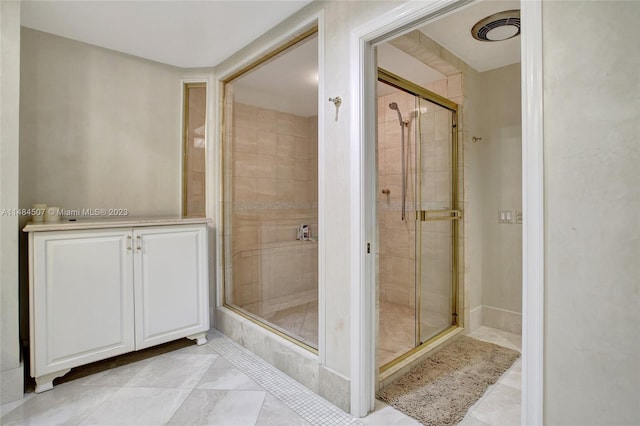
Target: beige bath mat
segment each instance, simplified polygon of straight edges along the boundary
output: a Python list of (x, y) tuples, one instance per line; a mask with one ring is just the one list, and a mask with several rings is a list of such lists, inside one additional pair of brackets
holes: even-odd
[(495, 383), (506, 370), (519, 358), (520, 354), (513, 350), (465, 336), (461, 336), (446, 347), (440, 350), (391, 384), (379, 391), (378, 397), (404, 413), (429, 426), (445, 426), (458, 424), (466, 414), (468, 410), (484, 393), (489, 386)]

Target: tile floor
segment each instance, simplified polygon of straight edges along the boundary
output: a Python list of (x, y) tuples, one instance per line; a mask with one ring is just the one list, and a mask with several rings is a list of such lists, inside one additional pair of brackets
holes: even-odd
[[(381, 425), (418, 425), (415, 420), (380, 402), (373, 413), (362, 419), (353, 418), (215, 330), (210, 330), (208, 344), (195, 347), (191, 341), (182, 340), (76, 369), (63, 378), (58, 380), (53, 390), (41, 394), (27, 393), (22, 400), (1, 406), (0, 425), (47, 425), (58, 424), (81, 425), (191, 425), (202, 424), (225, 425)], [(520, 360), (473, 406), (461, 425), (517, 425), (520, 421)], [(520, 346), (519, 336), (482, 326), (471, 336), (519, 350)]]

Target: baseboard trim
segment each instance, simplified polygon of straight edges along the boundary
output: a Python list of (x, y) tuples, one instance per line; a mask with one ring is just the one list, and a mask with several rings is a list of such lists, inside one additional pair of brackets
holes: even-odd
[(483, 305), (481, 315), (482, 325), (513, 333), (513, 334), (522, 335), (522, 314), (518, 312), (512, 311), (490, 306)]

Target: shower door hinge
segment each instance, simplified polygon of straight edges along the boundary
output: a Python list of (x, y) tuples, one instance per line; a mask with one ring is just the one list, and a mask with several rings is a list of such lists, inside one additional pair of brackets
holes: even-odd
[(367, 243), (367, 254), (370, 254), (371, 251), (370, 250), (371, 247), (369, 246), (371, 246), (370, 243)]

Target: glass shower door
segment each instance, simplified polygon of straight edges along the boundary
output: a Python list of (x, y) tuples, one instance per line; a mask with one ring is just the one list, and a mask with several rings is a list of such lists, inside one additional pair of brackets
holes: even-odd
[(416, 96), (416, 110), (419, 116), (418, 139), (416, 161), (417, 178), (416, 193), (416, 252), (420, 257), (416, 264), (416, 287), (417, 333), (418, 345), (436, 336), (456, 324), (457, 262), (457, 233), (460, 214), (458, 209), (457, 178), (457, 117), (455, 109), (450, 109)]
[(458, 228), (460, 219), (458, 185), (457, 104), (450, 100), (380, 68), (378, 68), (378, 103), (377, 176), (379, 188), (377, 204), (379, 250), (377, 259), (378, 269), (377, 274), (379, 323), (377, 350), (378, 364), (382, 372), (422, 349), (423, 344), (441, 335), (457, 325), (458, 261)]

